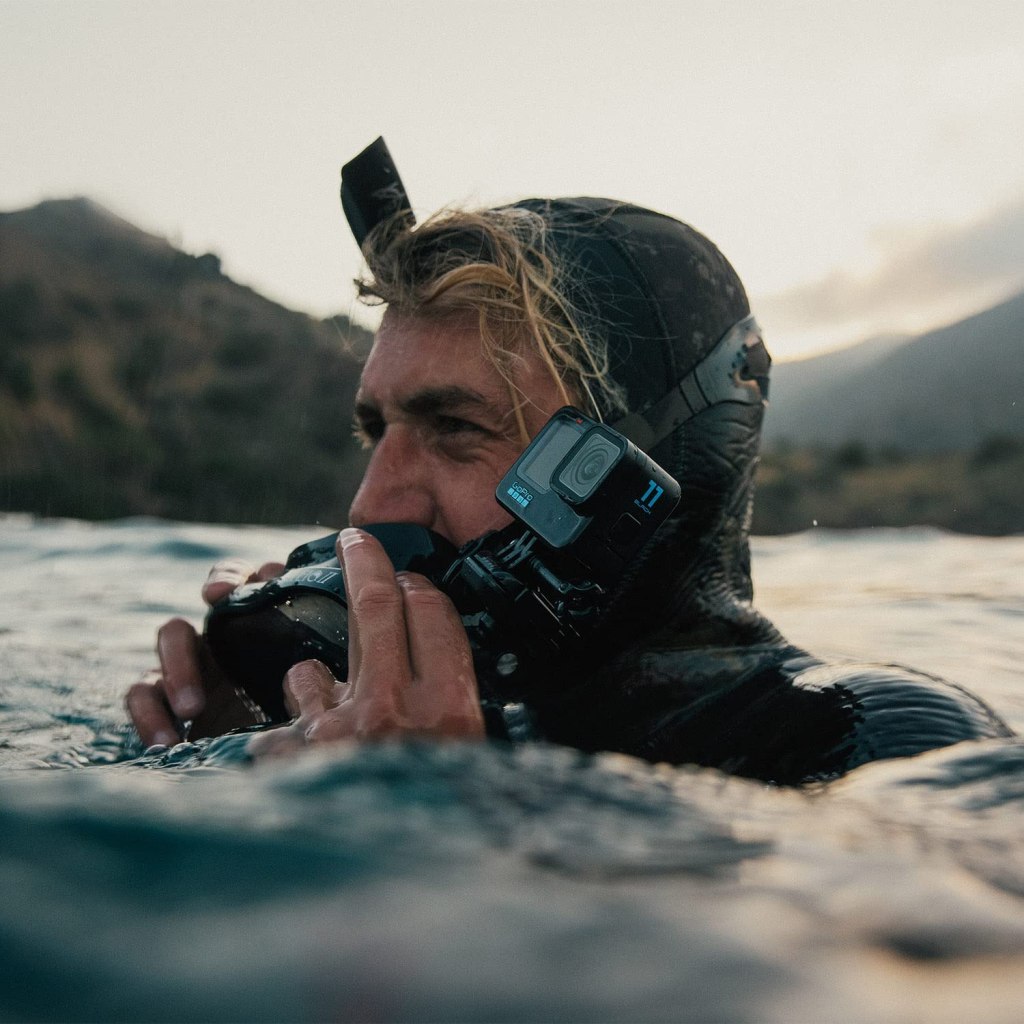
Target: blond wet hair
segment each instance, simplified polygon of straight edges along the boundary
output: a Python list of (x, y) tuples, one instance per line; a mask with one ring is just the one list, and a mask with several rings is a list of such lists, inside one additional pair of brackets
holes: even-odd
[(407, 216), (397, 216), (377, 226), (364, 241), (365, 273), (355, 282), (362, 302), (372, 305), (384, 304), (399, 315), (441, 320), (455, 316), (475, 316), (485, 356), (508, 385), (516, 421), (524, 443), (529, 438), (522, 409), (532, 400), (517, 384), (522, 363), (530, 354), (541, 358), (566, 405), (577, 405), (598, 418), (606, 411), (626, 411), (621, 388), (611, 379), (603, 325), (592, 320), (571, 300), (572, 267), (562, 262), (550, 240), (550, 225), (542, 215), (530, 209), (512, 206), (475, 211), (446, 208), (415, 227)]

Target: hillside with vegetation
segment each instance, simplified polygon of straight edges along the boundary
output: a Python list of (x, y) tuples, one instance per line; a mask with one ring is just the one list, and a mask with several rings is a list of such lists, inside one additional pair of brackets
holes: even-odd
[(770, 403), (765, 428), (765, 453), (760, 467), (754, 525), (756, 532), (777, 533), (819, 526), (836, 528), (925, 525), (991, 536), (1024, 531), (1024, 293), (976, 315), (919, 336), (883, 336), (837, 352), (773, 366)]
[(753, 525), (755, 534), (791, 533), (816, 527), (838, 529), (926, 525), (959, 532), (993, 536), (1024, 533), (1024, 439), (995, 434), (969, 451), (909, 455), (890, 449), (874, 449), (854, 441), (836, 448), (814, 447), (768, 450), (759, 466)]
[(350, 418), (359, 365), (351, 350), (367, 346), (367, 334), (341, 317), (321, 322), (278, 305), (225, 277), (215, 254), (190, 256), (84, 199), (45, 202), (31, 209), (0, 215), (0, 508), (44, 515), (95, 518), (149, 515), (188, 520), (264, 523), (341, 523), (365, 458), (351, 438)]

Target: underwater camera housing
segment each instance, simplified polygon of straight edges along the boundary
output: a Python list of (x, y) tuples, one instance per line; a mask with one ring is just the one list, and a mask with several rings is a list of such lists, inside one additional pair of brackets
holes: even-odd
[[(625, 569), (677, 506), (680, 492), (677, 481), (619, 432), (569, 406), (557, 411), (500, 481), (495, 498), (515, 519), (510, 525), (469, 542), (460, 550), (429, 529), (411, 524), (377, 524), (362, 528), (379, 540), (398, 571), (420, 572), (452, 598), (469, 636), (482, 698), (485, 705), (525, 699), (537, 677), (579, 650), (600, 617), (607, 596)], [(339, 680), (347, 678), (348, 622), (343, 572), (335, 555), (335, 533), (293, 550), (282, 576), (269, 582), (241, 587), (207, 613), (205, 636), (217, 663), (271, 721), (287, 720), (282, 693), (283, 677), (291, 666), (310, 657), (324, 662)]]

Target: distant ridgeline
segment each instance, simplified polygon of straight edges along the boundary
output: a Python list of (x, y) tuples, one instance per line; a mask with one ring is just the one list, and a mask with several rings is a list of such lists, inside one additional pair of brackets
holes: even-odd
[(222, 275), (216, 255), (189, 256), (86, 200), (47, 201), (31, 209), (0, 215), (0, 509), (86, 518), (152, 515), (185, 520), (342, 525), (365, 458), (351, 437), (350, 417), (360, 367), (352, 352), (367, 348), (368, 334), (342, 316), (323, 322), (281, 307)]
[[(368, 334), (341, 316), (322, 322), (279, 306), (222, 275), (216, 255), (189, 256), (84, 199), (48, 202), (0, 217), (0, 509), (93, 519), (149, 514), (183, 520), (341, 525), (366, 460), (350, 433), (351, 408), (358, 377), (357, 353), (367, 349)], [(775, 366), (754, 521), (755, 533), (779, 533), (819, 527), (933, 525), (976, 533), (1024, 532), (1024, 304), (1024, 294), (979, 315), (918, 338), (879, 338), (836, 354)]]
[(918, 337), (881, 337), (832, 354), (773, 366), (771, 402), (766, 419), (766, 453), (760, 470), (754, 527), (758, 532), (785, 532), (817, 524), (836, 528), (925, 524), (977, 534), (1024, 533), (1024, 293), (981, 313)]

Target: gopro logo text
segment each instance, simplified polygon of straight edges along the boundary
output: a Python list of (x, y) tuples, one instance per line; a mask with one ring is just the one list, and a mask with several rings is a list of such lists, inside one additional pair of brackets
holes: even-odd
[(524, 508), (528, 506), (533, 499), (533, 495), (519, 484), (515, 483), (507, 489), (507, 495)]

